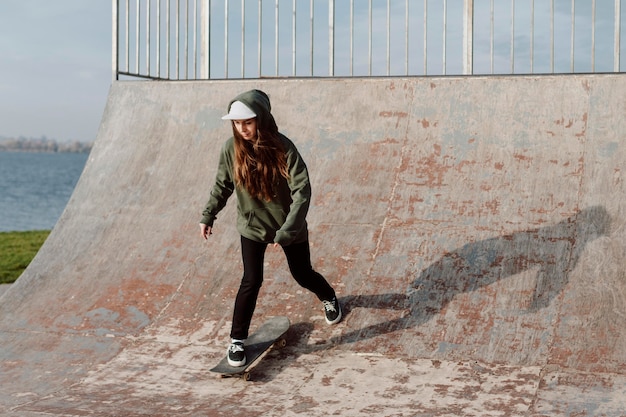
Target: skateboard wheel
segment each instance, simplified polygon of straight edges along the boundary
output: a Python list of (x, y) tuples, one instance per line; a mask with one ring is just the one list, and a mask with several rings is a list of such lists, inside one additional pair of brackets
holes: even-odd
[(251, 377), (250, 372), (244, 372), (242, 376), (242, 379), (245, 381), (249, 381)]
[(278, 347), (282, 348), (286, 346), (287, 344), (286, 340), (284, 339), (280, 339), (282, 340), (278, 341)]

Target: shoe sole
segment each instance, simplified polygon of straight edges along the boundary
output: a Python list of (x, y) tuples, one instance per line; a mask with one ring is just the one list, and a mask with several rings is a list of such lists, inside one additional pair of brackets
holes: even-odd
[(246, 358), (245, 358), (241, 361), (230, 361), (232, 360), (228, 359), (228, 364), (233, 367), (240, 367), (245, 365), (246, 363)]

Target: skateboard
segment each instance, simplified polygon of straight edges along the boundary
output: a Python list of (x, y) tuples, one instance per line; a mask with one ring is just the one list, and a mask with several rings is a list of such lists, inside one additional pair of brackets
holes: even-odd
[(265, 322), (253, 333), (248, 338), (245, 343), (245, 352), (247, 360), (245, 365), (238, 367), (234, 367), (228, 364), (228, 360), (226, 356), (214, 367), (210, 371), (218, 374), (222, 377), (239, 377), (246, 381), (250, 380), (250, 371), (252, 367), (256, 365), (261, 356), (273, 346), (283, 347), (287, 344), (283, 337), (287, 331), (290, 325), (289, 318), (282, 316), (277, 316), (269, 319)]

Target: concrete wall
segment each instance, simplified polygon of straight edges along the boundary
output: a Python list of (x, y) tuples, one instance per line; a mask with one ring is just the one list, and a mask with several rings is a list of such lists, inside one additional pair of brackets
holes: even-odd
[[(223, 211), (207, 244), (200, 238), (197, 223), (213, 181), (219, 149), (231, 129), (221, 118), (230, 99), (246, 89), (261, 88), (270, 95), (278, 127), (296, 143), (310, 168), (314, 197), (309, 216), (313, 264), (336, 288), (345, 307), (346, 321), (328, 337), (338, 351), (378, 353), (396, 358), (469, 359), (514, 365), (546, 366), (590, 372), (624, 373), (626, 365), (626, 302), (625, 247), (626, 77), (618, 75), (579, 76), (216, 81), (212, 82), (117, 82), (112, 86), (95, 147), (68, 207), (37, 258), (13, 287), (0, 299), (0, 330), (3, 334), (3, 356), (23, 365), (5, 374), (20, 386), (32, 385), (27, 372), (43, 367), (71, 381), (129, 348), (129, 336), (179, 337), (202, 333), (202, 341), (222, 345), (228, 333), (233, 299), (241, 273), (238, 236), (234, 226), (234, 200)], [(256, 317), (288, 313), (296, 329), (316, 333), (308, 327), (322, 314), (317, 301), (292, 282), (280, 250), (267, 252), (266, 279)], [(31, 390), (44, 392), (56, 383), (43, 377)]]

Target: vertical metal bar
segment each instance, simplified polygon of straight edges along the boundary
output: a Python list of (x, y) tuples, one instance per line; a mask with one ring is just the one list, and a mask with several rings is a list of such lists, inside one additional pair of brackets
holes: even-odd
[(464, 30), (463, 55), (463, 74), (473, 74), (473, 8), (474, 10), (473, 0), (464, 0), (463, 26)]
[(314, 5), (313, 0), (310, 0), (310, 75), (313, 76), (314, 72)]
[(245, 78), (245, 0), (241, 0), (241, 78)]
[(423, 16), (423, 52), (424, 56), (423, 65), (423, 71), (424, 75), (427, 75), (428, 59), (428, 49), (427, 47), (428, 43), (427, 39), (428, 27), (427, 22), (428, 12), (427, 8), (428, 0), (424, 0), (423, 5), (424, 10), (423, 11), (424, 15)]
[(200, 21), (201, 44), (200, 47), (200, 75), (202, 79), (210, 79), (210, 14), (210, 0), (201, 0)]
[(335, 20), (334, 16), (335, 8), (334, 0), (329, 0), (329, 76), (334, 76), (334, 46), (335, 37), (334, 28)]
[(529, 47), (530, 55), (530, 74), (534, 73), (534, 14), (535, 16), (534, 9), (534, 0), (531, 0), (530, 9), (531, 7), (530, 14), (530, 43)]
[(156, 74), (157, 78), (161, 78), (161, 0), (157, 0), (157, 21), (156, 38), (156, 58), (155, 63), (157, 68), (157, 72)]
[(551, 0), (551, 12), (550, 37), (550, 72), (554, 74), (554, 68), (555, 60), (554, 49), (555, 39), (554, 35), (555, 25), (554, 2), (554, 0)]
[(621, 32), (621, 0), (615, 0), (614, 13), (615, 17), (614, 18), (614, 64), (613, 68), (614, 72), (619, 72), (621, 67), (621, 50), (620, 46)]
[(408, 0), (406, 0), (405, 3), (405, 75), (408, 75), (409, 61), (409, 4)]
[(125, 54), (125, 72), (130, 72), (130, 26), (129, 28), (130, 14), (129, 12), (130, 8), (130, 0), (126, 0), (125, 9)]
[(171, 12), (170, 7), (170, 0), (167, 0), (166, 3), (166, 78), (169, 79), (170, 77), (170, 68), (171, 46), (171, 38), (170, 40), (171, 32), (171, 21), (170, 16)]
[(369, 0), (369, 18), (368, 39), (368, 75), (371, 76), (372, 74), (372, 0)]
[(192, 59), (193, 69), (193, 78), (197, 80), (197, 62), (198, 48), (197, 35), (198, 29), (197, 25), (198, 17), (198, 13), (197, 8), (198, 4), (198, 0), (193, 0), (193, 39)]
[(574, 60), (575, 38), (575, 0), (572, 0), (571, 5), (571, 34), (570, 57), (570, 72), (574, 72)]
[(494, 61), (494, 0), (490, 0), (489, 11), (489, 68), (490, 68), (489, 72), (493, 75)]
[(349, 45), (350, 50), (349, 52), (350, 58), (350, 64), (349, 71), (350, 77), (354, 75), (353, 69), (354, 61), (354, 0), (350, 0), (350, 47)]
[(514, 75), (515, 69), (515, 0), (511, 0), (511, 35), (510, 58), (510, 73)]
[(296, 0), (292, 0), (292, 76), (296, 76)]
[(224, 78), (228, 79), (228, 36), (229, 18), (228, 20), (229, 14), (229, 1), (224, 2), (225, 6), (224, 27)]
[(279, 53), (279, 0), (276, 0), (275, 5), (275, 75), (278, 76), (279, 70), (279, 57), (278, 59)]
[(136, 40), (135, 61), (135, 74), (139, 74), (140, 49), (140, 0), (136, 0), (136, 28), (135, 32), (136, 36)]
[(150, 40), (151, 40), (150, 34), (151, 28), (151, 1), (147, 0), (146, 17), (146, 73), (149, 77), (151, 73), (150, 70), (150, 56), (151, 44)]
[(257, 67), (259, 79), (262, 74), (262, 63), (261, 59), (262, 55), (262, 0), (259, 0), (258, 3), (258, 44)]
[(119, 32), (119, 0), (112, 0), (112, 65), (112, 80), (113, 82), (118, 80), (119, 50), (118, 40)]
[(390, 0), (387, 0), (386, 9), (386, 59), (387, 63), (386, 68), (386, 75), (389, 76), (390, 74), (390, 60), (391, 62), (390, 55), (391, 46), (390, 36), (391, 38), (390, 31)]
[(185, 74), (185, 79), (189, 79), (189, 59), (188, 55), (189, 49), (189, 0), (185, 0), (185, 22), (184, 29), (185, 33), (184, 40), (184, 52)]
[(442, 54), (443, 56), (442, 60), (443, 70), (443, 75), (446, 75), (447, 71), (447, 0), (443, 0), (443, 32), (442, 36), (443, 42), (443, 50)]
[(386, 58), (387, 62), (386, 71), (386, 75), (389, 76), (390, 74), (390, 25), (390, 0), (387, 0), (386, 9)]
[(176, 0), (176, 11), (175, 16), (176, 20), (175, 29), (175, 57), (176, 61), (175, 72), (175, 79), (179, 79), (180, 61), (180, 55), (179, 48), (180, 42), (179, 38), (180, 32), (180, 0)]
[(591, 32), (592, 30), (591, 37), (591, 72), (595, 72), (595, 45), (596, 23), (596, 0), (592, 0), (592, 15)]

